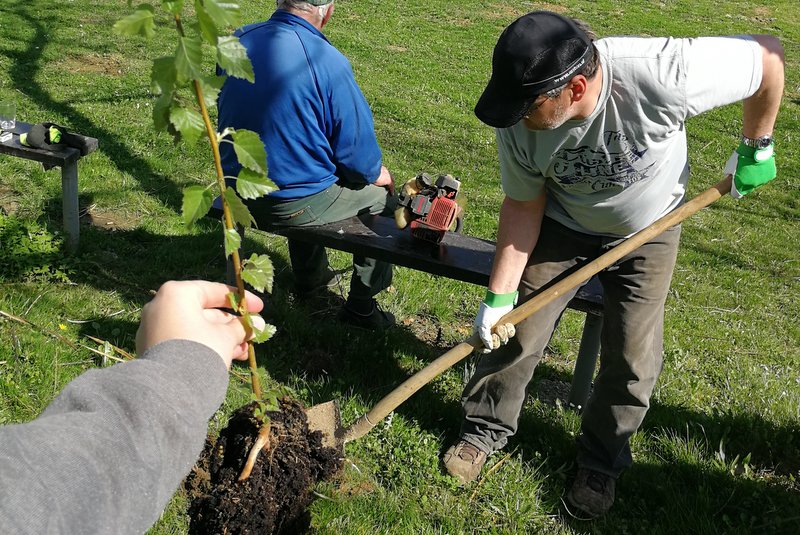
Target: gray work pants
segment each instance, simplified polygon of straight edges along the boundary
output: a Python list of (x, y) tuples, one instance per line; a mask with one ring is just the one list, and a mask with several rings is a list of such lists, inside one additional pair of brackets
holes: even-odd
[[(358, 215), (373, 214), (392, 215), (395, 203), (394, 197), (390, 196), (385, 188), (372, 185), (351, 186), (345, 187), (335, 184), (321, 192), (301, 199), (284, 201), (267, 196), (248, 202), (251, 213), (259, 223), (265, 222), (271, 227), (316, 226), (331, 223)], [(324, 247), (312, 243), (288, 239), (289, 254), (298, 289), (312, 289), (322, 282), (329, 268), (328, 258)], [(392, 283), (392, 264), (354, 255), (353, 262), (354, 272), (351, 282), (349, 299), (367, 299), (376, 295)]]
[[(582, 418), (581, 432), (577, 440), (579, 465), (616, 477), (633, 463), (628, 440), (639, 427), (647, 411), (651, 394), (662, 367), (664, 305), (676, 259), (680, 230), (679, 224), (642, 246), (599, 274), (604, 293), (604, 319), (601, 337), (600, 369)], [(475, 373), (465, 388), (462, 399), (464, 414), (461, 436), (489, 453), (505, 446), (509, 437), (517, 432), (518, 420), (526, 395), (526, 388), (563, 311), (578, 288), (566, 293), (517, 325), (516, 336), (506, 345), (480, 358)], [(523, 274), (519, 288), (520, 302), (525, 302), (538, 289), (583, 260), (595, 258), (622, 240), (588, 235), (574, 231), (545, 217), (540, 237)]]

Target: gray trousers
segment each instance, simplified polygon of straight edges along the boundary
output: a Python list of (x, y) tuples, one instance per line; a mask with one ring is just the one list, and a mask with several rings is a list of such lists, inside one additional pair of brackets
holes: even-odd
[[(641, 424), (649, 406), (649, 399), (662, 368), (664, 306), (676, 258), (680, 232), (679, 224), (642, 246), (599, 274), (604, 293), (604, 318), (601, 340), (600, 369), (582, 418), (581, 432), (577, 440), (579, 465), (616, 477), (633, 463), (628, 440)], [(500, 349), (480, 357), (475, 373), (465, 388), (462, 399), (464, 415), (461, 436), (489, 453), (505, 446), (509, 437), (515, 434), (529, 381), (567, 304), (578, 288), (560, 297), (517, 325), (516, 336)], [(622, 240), (581, 234), (545, 217), (539, 240), (524, 271), (519, 288), (520, 302), (526, 301), (538, 289), (583, 260), (595, 258)]]
[[(392, 215), (395, 204), (394, 198), (390, 196), (385, 188), (371, 185), (350, 186), (345, 187), (335, 184), (321, 192), (301, 199), (286, 201), (276, 200), (267, 196), (248, 203), (251, 213), (259, 223), (265, 222), (271, 227), (317, 226), (349, 218), (357, 215), (372, 214)], [(288, 239), (290, 261), (299, 289), (312, 289), (322, 282), (329, 268), (325, 247), (311, 243)], [(353, 262), (354, 272), (351, 282), (349, 299), (367, 299), (373, 297), (392, 283), (392, 264), (354, 255)]]

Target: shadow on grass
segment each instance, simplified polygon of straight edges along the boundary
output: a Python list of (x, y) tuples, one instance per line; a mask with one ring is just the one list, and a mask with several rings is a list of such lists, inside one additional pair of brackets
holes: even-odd
[(8, 69), (12, 87), (29, 98), (46, 112), (42, 120), (48, 120), (47, 110), (66, 118), (65, 125), (69, 130), (99, 139), (99, 150), (109, 158), (119, 170), (129, 174), (141, 183), (143, 189), (158, 191), (158, 197), (169, 206), (179, 210), (182, 197), (180, 189), (167, 177), (156, 172), (148, 162), (132, 152), (122, 139), (116, 134), (101, 126), (96, 124), (69, 104), (57, 101), (40, 82), (42, 75), (42, 56), (47, 44), (50, 40), (48, 34), (57, 30), (57, 25), (63, 21), (54, 15), (46, 15), (48, 11), (32, 7), (24, 2), (14, 4), (13, 8), (1, 8), (0, 14), (9, 21), (12, 14), (27, 23), (33, 32), (32, 37), (25, 42), (25, 47), (22, 51), (3, 50), (0, 54), (12, 62)]
[(638, 463), (620, 479), (615, 506), (604, 518), (589, 522), (575, 520), (564, 514), (565, 523), (580, 532), (598, 533), (699, 534), (795, 534), (800, 532), (800, 490), (791, 491), (777, 484), (734, 476), (722, 470), (680, 462), (666, 464)]
[[(603, 533), (800, 533), (800, 485), (793, 479), (800, 471), (800, 427), (793, 425), (777, 425), (752, 415), (704, 414), (678, 406), (654, 403), (647, 415), (639, 432), (648, 435), (653, 442), (648, 451), (663, 461), (656, 463), (635, 459), (634, 465), (620, 477), (615, 505), (606, 517), (592, 522), (578, 521), (568, 515), (560, 502), (571, 481), (577, 449), (573, 438), (559, 422), (558, 416), (534, 414), (528, 406), (521, 415), (518, 435), (510, 440), (506, 450), (516, 449), (523, 459), (538, 459), (530, 464), (535, 468), (545, 458), (543, 469), (548, 477), (545, 484), (546, 500), (556, 505), (565, 523), (580, 532)], [(566, 382), (571, 381), (571, 374), (540, 364), (531, 386), (533, 398), (542, 376)], [(680, 448), (683, 443), (696, 445), (699, 450), (690, 455), (702, 458), (696, 464), (676, 458), (669, 448)], [(662, 451), (658, 443), (658, 436), (680, 437), (678, 443)], [(727, 453), (726, 462), (719, 460), (716, 454), (721, 447)], [(777, 482), (772, 474), (788, 476)], [(747, 476), (748, 471), (757, 475), (758, 480)], [(566, 472), (560, 468), (572, 465)]]

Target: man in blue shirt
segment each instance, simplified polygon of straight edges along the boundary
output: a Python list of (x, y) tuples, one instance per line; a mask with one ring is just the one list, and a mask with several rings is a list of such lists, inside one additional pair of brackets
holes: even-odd
[[(255, 84), (232, 76), (226, 80), (219, 97), (219, 130), (229, 127), (257, 132), (265, 145), (270, 178), (280, 189), (248, 204), (256, 221), (272, 226), (302, 226), (321, 225), (365, 213), (390, 215), (393, 211), (393, 179), (382, 162), (382, 154), (376, 138), (371, 111), (354, 77), (350, 62), (320, 33), (335, 9), (332, 0), (277, 0), (277, 9), (268, 21), (245, 26), (236, 32), (253, 65)], [(394, 324), (393, 316), (379, 308), (374, 296), (391, 284), (392, 266), (383, 262), (354, 255), (354, 270), (348, 298), (340, 314), (341, 320), (367, 328), (380, 329)], [(304, 295), (333, 284), (337, 278), (329, 266), (325, 249), (321, 246), (289, 240), (289, 251), (298, 294)], [(225, 176), (236, 176), (240, 168), (231, 144), (224, 143), (220, 148)]]

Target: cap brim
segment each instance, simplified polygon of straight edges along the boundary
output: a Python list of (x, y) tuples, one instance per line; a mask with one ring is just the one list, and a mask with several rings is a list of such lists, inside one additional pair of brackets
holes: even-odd
[(476, 104), (474, 112), (478, 119), (490, 126), (497, 128), (506, 128), (512, 126), (521, 120), (527, 110), (537, 97), (521, 97), (517, 94), (513, 94), (503, 88), (503, 84), (497, 82), (493, 76)]

